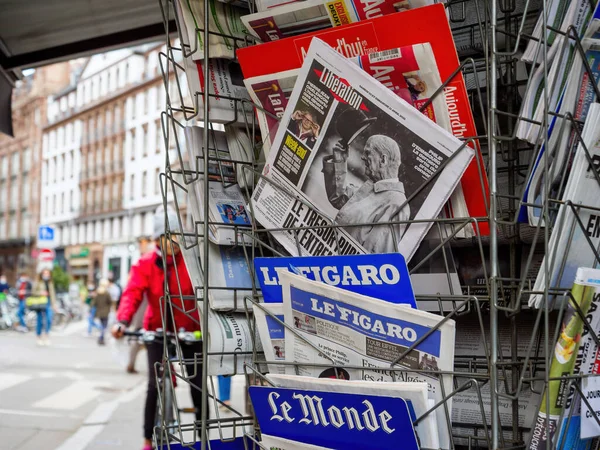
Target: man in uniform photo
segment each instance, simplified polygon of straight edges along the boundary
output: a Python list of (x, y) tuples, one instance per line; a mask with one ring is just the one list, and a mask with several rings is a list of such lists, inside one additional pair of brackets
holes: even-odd
[(407, 221), (410, 217), (410, 209), (407, 200), (403, 183), (398, 180), (399, 168), (401, 164), (401, 150), (396, 141), (386, 135), (373, 135), (366, 142), (361, 158), (365, 166), (365, 175), (369, 178), (359, 187), (346, 183), (348, 150), (339, 142), (333, 147), (333, 156), (325, 157), (323, 161), (323, 173), (328, 200), (338, 211), (335, 221), (340, 225), (349, 225), (344, 229), (352, 236), (370, 253), (387, 253), (396, 252), (393, 234), (395, 234), (396, 243), (400, 242), (407, 227), (406, 223), (383, 226), (372, 225), (364, 226), (348, 226), (357, 224), (368, 223), (374, 224), (397, 221)]

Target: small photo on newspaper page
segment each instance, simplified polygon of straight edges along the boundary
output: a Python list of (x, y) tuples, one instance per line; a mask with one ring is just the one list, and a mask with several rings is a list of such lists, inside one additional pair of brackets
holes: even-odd
[[(253, 200), (256, 219), (265, 227), (311, 227), (336, 223), (343, 231), (336, 236), (331, 230), (318, 230), (317, 236), (310, 229), (297, 234), (295, 243), (283, 231), (274, 234), (292, 255), (298, 254), (298, 246), (309, 255), (322, 255), (336, 252), (344, 254), (401, 252), (408, 262), (432, 224), (427, 222), (410, 223), (419, 219), (434, 219), (454, 190), (473, 155), (472, 149), (462, 146), (459, 140), (437, 125), (322, 41), (313, 39), (271, 149), (263, 174), (289, 188), (290, 194), (275, 193), (264, 179), (256, 189)], [(294, 203), (294, 194), (330, 220), (325, 220), (313, 211)], [(340, 244), (342, 237), (348, 248)]]

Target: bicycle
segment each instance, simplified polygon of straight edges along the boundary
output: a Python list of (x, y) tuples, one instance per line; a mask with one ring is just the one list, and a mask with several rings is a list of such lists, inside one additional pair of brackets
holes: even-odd
[(166, 430), (169, 434), (176, 429), (179, 424), (175, 412), (196, 414), (196, 408), (180, 408), (175, 406), (175, 401), (173, 396), (174, 390), (177, 386), (177, 378), (174, 370), (173, 363), (179, 361), (177, 354), (177, 344), (186, 345), (196, 344), (202, 342), (202, 334), (200, 331), (192, 332), (181, 330), (176, 334), (172, 332), (166, 332), (159, 329), (155, 331), (148, 331), (144, 330), (136, 331), (124, 331), (123, 336), (130, 339), (133, 338), (146, 345), (164, 344), (164, 339), (167, 338), (166, 344), (170, 376), (165, 376), (163, 366), (157, 375), (157, 379), (159, 392), (159, 400), (157, 404), (155, 418), (155, 428)]

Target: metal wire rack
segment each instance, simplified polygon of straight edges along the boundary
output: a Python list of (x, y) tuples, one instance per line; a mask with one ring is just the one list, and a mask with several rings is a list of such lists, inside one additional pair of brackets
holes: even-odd
[[(571, 208), (581, 228), (585, 227), (579, 218), (581, 210), (599, 210), (594, 206), (569, 204), (549, 194), (541, 205), (531, 205), (523, 201), (523, 190), (541, 148), (547, 144), (548, 118), (560, 114), (550, 109), (549, 92), (556, 86), (546, 86), (543, 92), (544, 112), (535, 146), (516, 138), (517, 123), (527, 119), (521, 114), (523, 93), (536, 69), (520, 62), (520, 53), (531, 38), (538, 15), (547, 13), (547, 0), (449, 0), (446, 5), (461, 64), (443, 86), (461, 71), (465, 78), (479, 134), (464, 138), (464, 145), (479, 145), (484, 159), (478, 169), (488, 176), (490, 194), (486, 217), (440, 218), (431, 221), (435, 237), (422, 246), (409, 267), (411, 276), (434, 264), (449, 278), (445, 291), (421, 292), (416, 296), (420, 307), (457, 321), (457, 338), (482, 344), (471, 352), (457, 352), (454, 372), (433, 371), (439, 378), (453, 377), (455, 388), (426, 414), (442, 409), (448, 426), (452, 448), (525, 448), (528, 433), (527, 416), (537, 412), (544, 387), (550, 382), (549, 363), (570, 292), (547, 283), (543, 290), (534, 292), (533, 281), (543, 255), (548, 253), (550, 227), (524, 225), (516, 219), (522, 206), (537, 206), (548, 225), (560, 204)], [(208, 100), (215, 95), (199, 91), (190, 96), (185, 86), (183, 58), (200, 51), (185, 44), (169, 26), (174, 16), (171, 0), (159, 0), (165, 23), (166, 51), (159, 56), (167, 98), (162, 124), (167, 157), (161, 180), (164, 203), (175, 206), (181, 232), (168, 232), (166, 236), (176, 240), (187, 250), (194, 250), (205, 281), (209, 279), (209, 245), (201, 245), (216, 224), (210, 220), (208, 207), (193, 215), (193, 202), (209, 203), (207, 167), (217, 164), (222, 175), (229, 166), (253, 181), (242, 186), (247, 200), (261, 176), (261, 143), (254, 114), (245, 114), (260, 107), (243, 98), (225, 97), (234, 102), (238, 127), (246, 133), (252, 158), (245, 160), (221, 157), (214, 145), (219, 126), (212, 123)], [(209, 438), (227, 442), (243, 437), (245, 449), (261, 448), (250, 406), (241, 411), (227, 406), (229, 414), (222, 414), (207, 361), (214, 357), (231, 359), (231, 374), (244, 374), (247, 385), (266, 384), (265, 363), (256, 341), (251, 350), (227, 352), (212, 350), (205, 333), (202, 357), (202, 386), (190, 386), (201, 391), (211, 412), (204, 408), (197, 422), (176, 410), (177, 426), (165, 424), (156, 430), (155, 441), (158, 448), (211, 448)], [(243, 252), (252, 273), (255, 256), (285, 256), (285, 252), (269, 235), (282, 230), (298, 237), (303, 227), (266, 229), (253, 221), (249, 228), (231, 224), (238, 248)], [(214, 287), (205, 282), (196, 284), (196, 295), (182, 298), (186, 314), (200, 314), (202, 330), (210, 330), (208, 300)], [(254, 340), (256, 336), (251, 308), (262, 308), (260, 288), (254, 283), (251, 294), (233, 288), (234, 310), (246, 318)], [(457, 286), (451, 282), (452, 272), (461, 272), (461, 259), (467, 255), (481, 271), (478, 284)], [(204, 128), (201, 149), (186, 150), (182, 133), (189, 123), (198, 123)], [(565, 32), (553, 30), (566, 36), (564, 46), (574, 42), (576, 57), (582, 58), (585, 71), (594, 79), (577, 33), (571, 28)], [(182, 383), (189, 383), (190, 376), (181, 370), (188, 361), (180, 357), (174, 372), (165, 364), (162, 376), (176, 376)], [(165, 285), (163, 328), (169, 328), (167, 311), (174, 308), (172, 296)], [(533, 311), (526, 304), (531, 294), (543, 295), (545, 307)], [(581, 145), (582, 123), (569, 114), (560, 117), (571, 124)], [(451, 414), (446, 402), (451, 398), (456, 402), (471, 403), (472, 407)], [(582, 376), (571, 376), (566, 387), (580, 397)], [(546, 45), (540, 46), (544, 80), (548, 78)], [(584, 324), (596, 343), (600, 343), (597, 333), (579, 309)], [(251, 40), (227, 36), (238, 47), (255, 44)], [(207, 14), (200, 29), (206, 43), (210, 34)], [(473, 227), (476, 235), (467, 239), (458, 237), (465, 227)], [(489, 223), (490, 235), (482, 236), (479, 226)], [(197, 184), (203, 184), (202, 199), (194, 194)], [(390, 366), (389, 370), (398, 374), (409, 370)], [(208, 45), (203, 49), (205, 61), (211, 57)], [(549, 168), (547, 150), (540, 162)], [(340, 227), (332, 223), (319, 226), (334, 230)], [(209, 79), (208, 66), (204, 65), (204, 79)], [(566, 448), (564, 443), (555, 442), (553, 448)], [(596, 261), (600, 264), (600, 254), (595, 248)], [(208, 10), (210, 1), (204, 0), (204, 9)], [(394, 362), (402, 361), (409, 349)], [(233, 183), (222, 176), (223, 184)], [(547, 180), (545, 193), (551, 194)]]

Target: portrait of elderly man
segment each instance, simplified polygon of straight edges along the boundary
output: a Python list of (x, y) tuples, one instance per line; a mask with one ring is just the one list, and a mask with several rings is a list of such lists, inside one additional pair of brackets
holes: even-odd
[[(323, 170), (327, 197), (332, 206), (339, 210), (335, 219), (338, 225), (353, 225), (363, 223), (378, 223), (394, 221), (407, 221), (410, 217), (410, 209), (408, 204), (404, 205), (407, 199), (403, 183), (398, 180), (398, 173), (401, 163), (401, 150), (396, 141), (386, 135), (373, 135), (366, 142), (361, 157), (368, 180), (359, 187), (346, 183), (348, 152), (340, 142), (336, 143), (333, 149), (333, 156), (324, 157)], [(395, 234), (396, 242), (400, 242), (408, 224), (396, 224), (389, 226), (380, 226), (376, 225), (345, 227), (346, 231), (358, 241), (369, 253), (390, 253), (396, 251), (392, 230)]]

